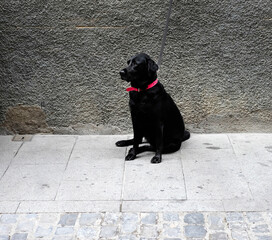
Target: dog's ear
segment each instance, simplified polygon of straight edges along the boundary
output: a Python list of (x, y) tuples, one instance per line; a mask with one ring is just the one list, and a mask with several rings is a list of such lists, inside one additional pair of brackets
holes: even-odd
[(156, 73), (156, 72), (159, 68), (157, 64), (151, 59), (148, 59), (148, 72), (151, 73)]

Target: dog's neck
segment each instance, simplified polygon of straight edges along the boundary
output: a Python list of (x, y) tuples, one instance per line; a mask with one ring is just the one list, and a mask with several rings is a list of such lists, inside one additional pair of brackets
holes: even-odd
[(143, 89), (132, 87), (127, 88), (126, 91), (130, 92), (131, 91), (137, 91), (138, 92), (147, 90), (153, 87), (158, 83), (158, 79), (155, 80), (155, 81), (148, 85), (146, 89)]

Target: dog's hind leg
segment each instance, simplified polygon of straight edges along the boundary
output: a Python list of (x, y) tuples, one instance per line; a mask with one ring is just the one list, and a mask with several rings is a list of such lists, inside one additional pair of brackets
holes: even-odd
[(173, 153), (179, 150), (181, 146), (181, 142), (179, 143), (170, 143), (166, 146), (163, 147), (163, 152), (164, 154)]
[(190, 133), (187, 129), (186, 131), (185, 129), (182, 141), (185, 141), (189, 139), (190, 137)]

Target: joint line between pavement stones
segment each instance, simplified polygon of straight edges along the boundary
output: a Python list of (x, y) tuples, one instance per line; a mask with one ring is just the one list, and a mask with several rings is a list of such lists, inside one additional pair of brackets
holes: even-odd
[[(233, 151), (236, 162), (238, 162), (240, 167), (241, 172), (243, 171), (241, 162), (240, 161), (236, 154), (234, 147), (230, 138), (228, 134), (227, 135), (228, 139), (230, 143), (232, 151)], [(244, 177), (248, 187), (250, 194), (251, 194), (251, 198), (255, 201), (254, 195), (251, 189), (248, 179), (245, 177)]]
[(67, 168), (72, 154), (78, 139), (78, 136), (76, 136), (75, 141), (72, 148), (67, 162), (65, 168), (65, 172)]
[(187, 193), (186, 181), (185, 177), (183, 164), (182, 159), (182, 154), (180, 150), (180, 161), (182, 172), (183, 179), (185, 191), (185, 199), (183, 200), (188, 200)]
[[(123, 172), (122, 185), (120, 200), (120, 207), (119, 211), (122, 212), (123, 198), (124, 193), (125, 181), (125, 173), (126, 165), (126, 161), (124, 160), (123, 169)], [(127, 152), (127, 148), (126, 146), (125, 151), (124, 157), (123, 159), (125, 159), (125, 157)]]
[(23, 141), (20, 146), (14, 155), (13, 159), (12, 160), (16, 157), (19, 152), (19, 151), (22, 147), (24, 143)]
[(14, 158), (15, 158), (22, 146), (23, 146), (24, 142), (22, 142), (18, 149), (9, 163), (9, 164), (2, 175), (0, 177), (0, 182), (1, 180), (4, 176), (12, 163)]
[(78, 136), (76, 136), (75, 139), (73, 146), (69, 155), (68, 161), (67, 161), (64, 172), (63, 171), (63, 175), (59, 183), (59, 185), (55, 195), (54, 200), (55, 201), (59, 191), (60, 186), (62, 182), (64, 175), (69, 163), (71, 156), (77, 142), (78, 138)]

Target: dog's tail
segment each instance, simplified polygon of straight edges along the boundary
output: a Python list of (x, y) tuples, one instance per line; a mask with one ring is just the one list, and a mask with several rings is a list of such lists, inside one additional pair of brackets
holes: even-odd
[(187, 129), (186, 131), (185, 129), (183, 137), (182, 142), (188, 140), (190, 137), (190, 133)]

